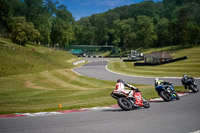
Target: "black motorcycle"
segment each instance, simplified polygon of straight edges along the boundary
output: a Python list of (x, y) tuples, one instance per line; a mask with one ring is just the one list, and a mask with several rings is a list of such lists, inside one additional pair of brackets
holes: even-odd
[(186, 89), (190, 88), (188, 89), (195, 93), (199, 91), (197, 88), (197, 83), (196, 83), (194, 78), (190, 77), (186, 76), (188, 75), (183, 75), (182, 79), (181, 80), (182, 84), (184, 85), (185, 89)]

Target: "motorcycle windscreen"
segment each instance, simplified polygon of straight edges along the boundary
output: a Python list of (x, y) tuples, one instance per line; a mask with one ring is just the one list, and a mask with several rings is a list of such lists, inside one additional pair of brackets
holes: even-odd
[(134, 96), (136, 99), (135, 104), (138, 105), (143, 106), (142, 98), (141, 93), (142, 92), (136, 92)]

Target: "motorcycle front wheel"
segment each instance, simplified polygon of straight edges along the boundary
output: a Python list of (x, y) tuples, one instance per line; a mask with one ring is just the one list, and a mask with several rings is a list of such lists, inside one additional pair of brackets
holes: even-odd
[(176, 98), (176, 100), (180, 100), (180, 98), (178, 94), (176, 93), (175, 92)]
[(118, 99), (118, 104), (120, 107), (121, 108), (126, 111), (128, 111), (132, 109), (132, 104), (127, 98), (123, 97), (122, 97)]
[(149, 108), (150, 107), (150, 103), (144, 99), (143, 100), (143, 107), (145, 108)]
[(165, 91), (161, 91), (160, 94), (160, 95), (163, 99), (164, 101), (168, 102), (172, 99), (169, 98), (171, 97), (169, 93)]

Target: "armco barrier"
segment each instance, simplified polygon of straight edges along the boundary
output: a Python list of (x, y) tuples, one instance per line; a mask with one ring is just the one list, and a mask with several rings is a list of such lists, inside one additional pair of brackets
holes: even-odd
[(77, 61), (72, 63), (73, 65), (77, 65), (81, 63), (84, 63), (86, 61), (84, 60), (79, 60), (81, 61)]
[(123, 59), (123, 62), (130, 62), (141, 61), (145, 59)]
[(187, 59), (187, 56), (183, 56), (185, 57), (182, 57), (174, 59), (167, 61), (162, 62), (150, 63), (134, 63), (134, 66), (153, 66), (165, 64), (174, 62)]

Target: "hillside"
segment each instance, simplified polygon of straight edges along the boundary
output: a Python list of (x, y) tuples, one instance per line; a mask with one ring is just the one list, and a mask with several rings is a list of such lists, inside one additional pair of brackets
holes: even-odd
[(0, 77), (3, 77), (13, 75), (24, 74), (33, 73), (55, 69), (70, 68), (72, 67), (72, 61), (78, 60), (78, 58), (77, 57), (72, 55), (65, 51), (56, 50), (32, 44), (29, 44), (24, 47), (13, 43), (9, 40), (8, 39), (0, 38)]

